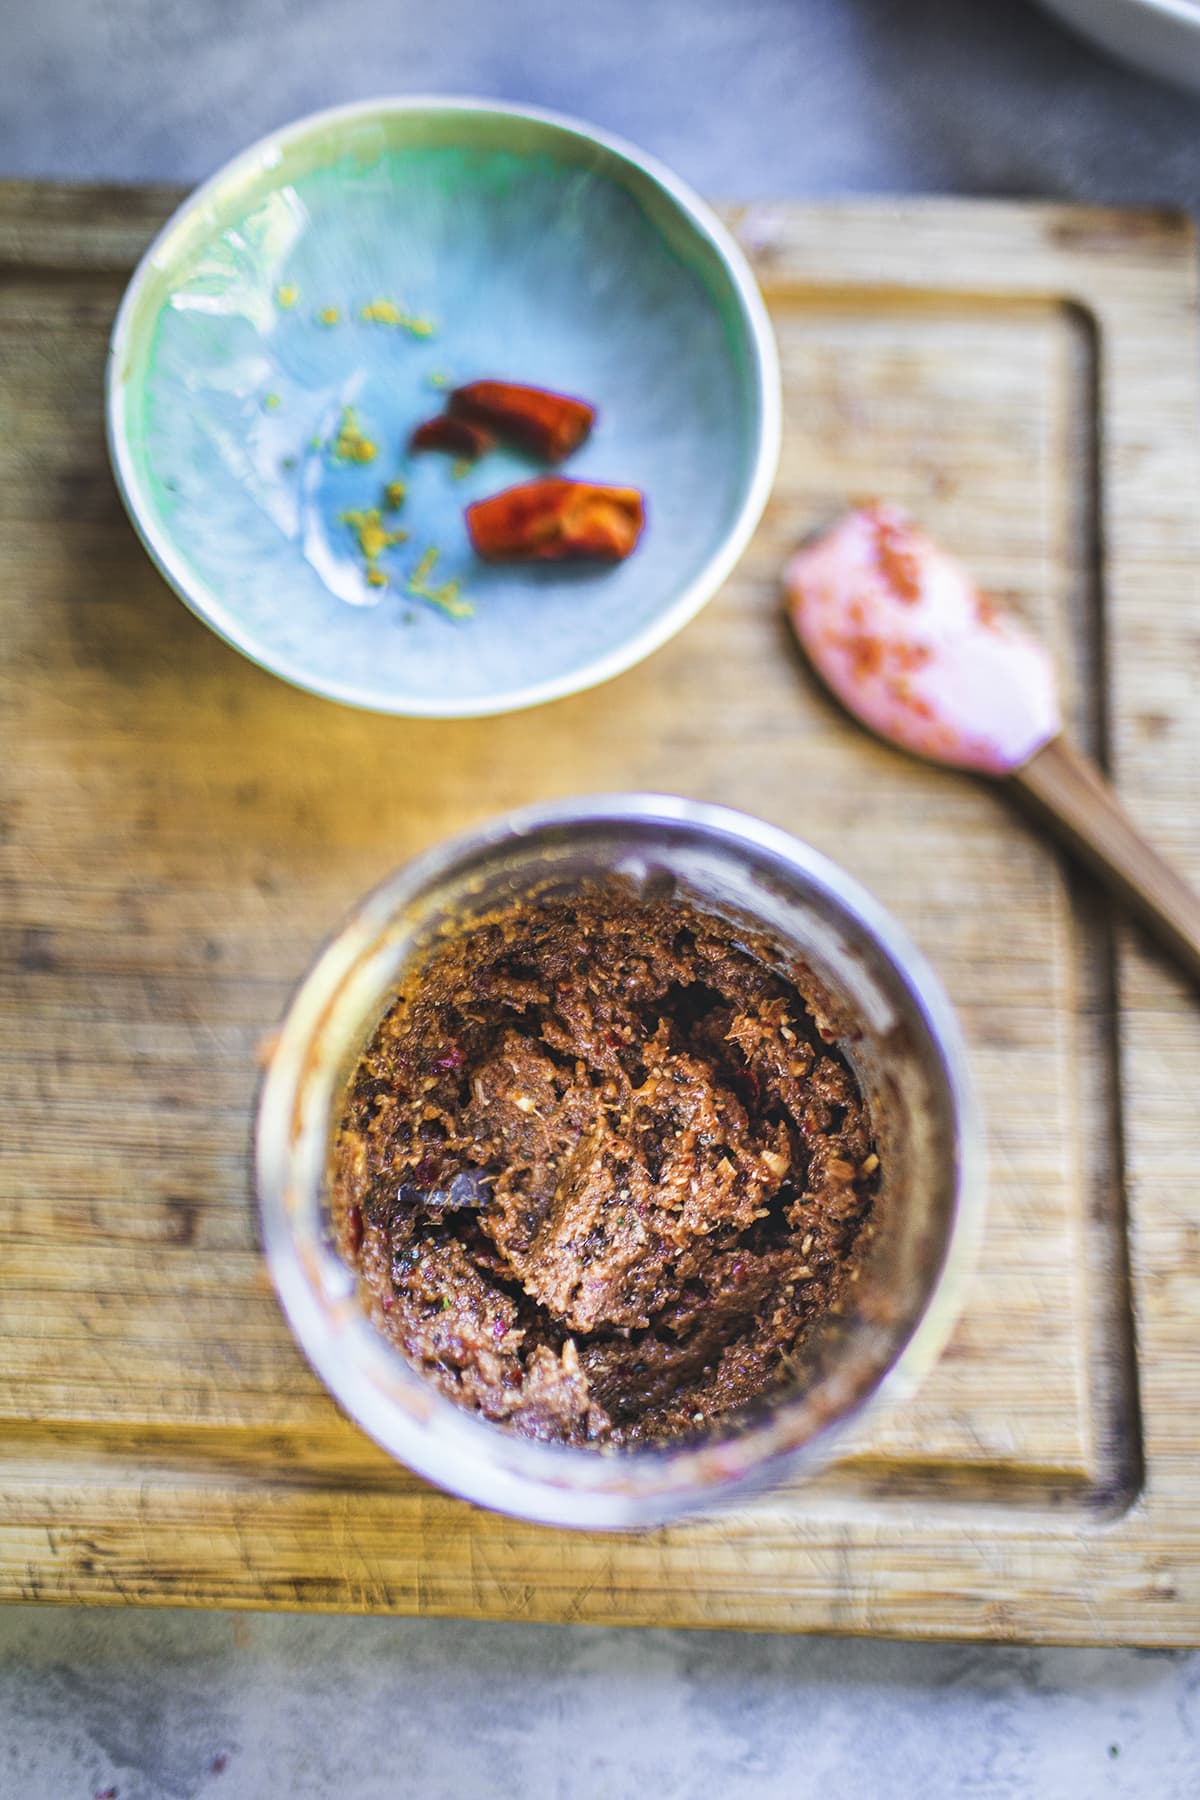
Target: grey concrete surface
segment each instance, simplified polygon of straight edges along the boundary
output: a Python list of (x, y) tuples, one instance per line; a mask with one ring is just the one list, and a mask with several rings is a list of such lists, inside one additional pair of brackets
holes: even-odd
[(0, 1689), (5, 1701), (0, 1789), (13, 1800), (89, 1800), (115, 1787), (120, 1800), (318, 1800), (345, 1795), (360, 1800), (550, 1800), (865, 1800), (971, 1796), (1020, 1800), (1195, 1800), (1200, 1664), (1158, 1654), (945, 1646), (399, 1620), (130, 1613), (58, 1614), (15, 1608), (0, 1614)]
[(4, 0), (0, 64), (0, 172), (131, 179), (198, 179), (256, 136), (311, 108), (390, 91), (479, 93), (555, 106), (631, 136), (713, 196), (926, 190), (1200, 203), (1199, 103), (1108, 62), (1024, 0), (391, 0)]
[[(114, 1788), (122, 1800), (334, 1796), (586, 1796), (855, 1797), (1194, 1800), (1200, 1795), (1200, 1657), (594, 1631), (454, 1623), (9, 1608), (0, 1612), (0, 1794), (15, 1800), (85, 1800)], [(761, 196), (930, 190), (1200, 206), (1200, 102), (1115, 67), (1019, 0), (419, 0), (0, 0), (0, 174), (194, 180), (271, 126), (316, 106), (387, 91), (460, 91), (528, 100), (574, 112), (639, 140), (712, 196)]]

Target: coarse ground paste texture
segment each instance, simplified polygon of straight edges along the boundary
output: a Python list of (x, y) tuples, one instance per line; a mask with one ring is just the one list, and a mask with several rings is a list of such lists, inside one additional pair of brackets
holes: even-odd
[(330, 1191), (340, 1252), (356, 1268), (373, 1323), (455, 1402), (537, 1439), (574, 1444), (629, 1444), (692, 1433), (757, 1399), (785, 1376), (815, 1319), (841, 1302), (880, 1176), (867, 1107), (812, 993), (773, 969), (748, 933), (679, 901), (646, 902), (600, 887), (575, 898), (517, 902), (445, 942), (403, 985), (356, 1068), (333, 1154)]

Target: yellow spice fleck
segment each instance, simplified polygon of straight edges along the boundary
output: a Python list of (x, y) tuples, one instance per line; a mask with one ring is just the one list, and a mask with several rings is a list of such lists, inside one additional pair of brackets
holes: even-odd
[(432, 321), (426, 317), (408, 314), (393, 300), (380, 296), (360, 308), (360, 316), (364, 321), (379, 323), (403, 329), (418, 337), (427, 337), (433, 334), (434, 327)]
[(407, 585), (409, 592), (439, 607), (452, 617), (463, 618), (472, 616), (475, 608), (461, 597), (459, 580), (452, 580), (436, 588), (429, 586), (429, 578), (439, 558), (439, 551), (431, 546), (423, 554), (409, 578)]
[(418, 591), (428, 580), (439, 558), (439, 551), (435, 548), (430, 546), (422, 555), (412, 573), (409, 584), (414, 591)]
[(331, 327), (340, 322), (341, 317), (340, 308), (329, 306), (318, 310), (315, 316), (316, 323), (326, 327)]
[(391, 325), (398, 325), (402, 323), (404, 316), (395, 302), (385, 298), (377, 298), (361, 308), (360, 315), (363, 320)]
[(377, 446), (363, 434), (354, 409), (347, 407), (343, 409), (341, 422), (333, 447), (333, 455), (340, 460), (368, 463), (375, 459)]
[(365, 577), (367, 584), (372, 587), (378, 588), (387, 585), (387, 577), (384, 571), (375, 566), (368, 566)]
[(389, 529), (383, 526), (381, 512), (377, 509), (349, 511), (342, 515), (342, 521), (354, 531), (360, 551), (369, 563), (373, 562), (387, 549), (407, 541), (409, 534), (403, 529)]
[(299, 298), (299, 289), (296, 285), (285, 284), (279, 286), (276, 290), (276, 303), (281, 309), (289, 310), (295, 306)]
[(396, 480), (387, 484), (384, 489), (384, 509), (390, 511), (394, 511), (400, 508), (404, 500), (406, 492), (406, 487), (404, 481)]
[(272, 392), (268, 392), (263, 397), (262, 404), (264, 411), (273, 411), (278, 410), (281, 404), (280, 396), (276, 393)]
[(470, 602), (461, 598), (461, 583), (457, 580), (453, 580), (436, 589), (425, 589), (419, 590), (422, 597), (443, 610), (452, 618), (468, 618), (474, 615), (474, 607)]

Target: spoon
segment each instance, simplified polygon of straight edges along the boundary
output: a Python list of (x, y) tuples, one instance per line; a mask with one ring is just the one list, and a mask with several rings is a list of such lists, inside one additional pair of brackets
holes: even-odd
[(1192, 976), (1200, 979), (1200, 897), (1136, 829), (1098, 768), (1063, 736), (1054, 666), (1043, 646), (980, 592), (966, 570), (896, 507), (878, 503), (852, 510), (798, 549), (784, 570), (789, 612), (796, 635), (821, 678), (862, 725), (898, 746), (935, 762), (1008, 781), (1025, 795), (1066, 844), (1134, 911)]

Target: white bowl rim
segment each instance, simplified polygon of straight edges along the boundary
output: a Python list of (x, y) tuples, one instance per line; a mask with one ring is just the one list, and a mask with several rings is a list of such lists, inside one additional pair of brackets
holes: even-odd
[[(1200, 7), (1195, 0), (1116, 0), (1130, 11), (1154, 12), (1195, 29), (1200, 27)], [(1071, 17), (1080, 17), (1078, 6), (1070, 6)], [(1061, 11), (1056, 0), (1049, 0), (1052, 10)]]
[[(106, 431), (110, 459), (121, 498), (146, 551), (181, 600), (221, 638), (259, 666), (303, 690), (367, 711), (407, 717), (456, 718), (493, 716), (542, 704), (604, 683), (643, 661), (690, 622), (730, 575), (756, 529), (774, 483), (781, 448), (782, 400), (778, 352), (767, 309), (745, 254), (710, 206), (664, 164), (619, 136), (557, 111), (480, 97), (403, 94), (356, 101), (316, 111), (264, 135), (220, 167), (181, 203), (143, 253), (120, 304), (110, 336), (106, 380)], [(746, 323), (749, 371), (756, 381), (759, 418), (757, 450), (738, 512), (724, 539), (675, 600), (628, 641), (559, 676), (472, 700), (412, 699), (390, 707), (347, 682), (320, 679), (285, 656), (263, 657), (251, 644), (249, 635), (207, 582), (197, 582), (154, 515), (134, 469), (128, 441), (126, 404), (128, 337), (145, 289), (176, 237), (230, 180), (265, 164), (274, 153), (317, 130), (375, 115), (432, 111), (500, 115), (543, 124), (596, 144), (651, 179), (717, 253), (732, 283)]]

